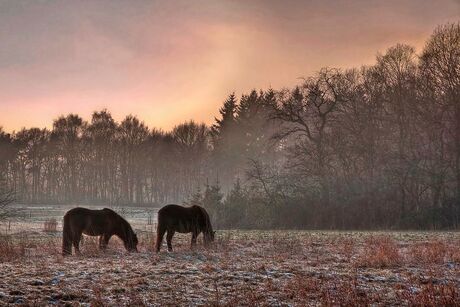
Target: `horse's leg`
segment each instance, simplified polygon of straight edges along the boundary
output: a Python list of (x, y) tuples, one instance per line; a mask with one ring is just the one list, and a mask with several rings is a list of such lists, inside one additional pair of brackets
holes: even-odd
[(99, 248), (102, 250), (106, 250), (107, 246), (111, 236), (106, 234), (104, 234), (100, 236), (99, 243)]
[(168, 251), (171, 252), (173, 251), (172, 246), (172, 239), (175, 232), (175, 231), (168, 230), (166, 240), (167, 238), (167, 241)]
[(81, 254), (79, 248), (79, 246), (82, 235), (81, 233), (78, 233), (74, 234), (73, 240), (71, 241), (73, 241), (73, 245), (75, 250), (75, 252), (77, 255)]
[(103, 250), (104, 249), (106, 248), (103, 246), (103, 239), (104, 235), (101, 235), (99, 238), (99, 249)]
[(166, 231), (166, 229), (161, 228), (161, 230), (158, 226), (157, 234), (156, 249), (157, 254), (159, 252), (161, 247), (164, 235)]
[(191, 249), (193, 249), (195, 247), (197, 239), (198, 233), (195, 231), (193, 231), (192, 234), (191, 245)]

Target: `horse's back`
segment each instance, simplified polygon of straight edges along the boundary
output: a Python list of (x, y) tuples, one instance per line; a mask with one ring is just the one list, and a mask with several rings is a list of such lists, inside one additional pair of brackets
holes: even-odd
[(168, 217), (177, 218), (187, 218), (196, 217), (196, 216), (201, 214), (201, 211), (197, 208), (201, 208), (197, 206), (186, 207), (178, 205), (173, 204), (169, 204), (161, 208), (158, 212), (158, 218), (170, 218)]
[(64, 219), (68, 218), (77, 219), (85, 219), (93, 217), (97, 217), (107, 215), (107, 213), (105, 209), (99, 210), (95, 210), (82, 207), (77, 207), (72, 209), (71, 209), (64, 214)]
[(86, 217), (91, 216), (93, 210), (81, 207), (77, 207), (72, 209), (71, 209), (65, 213), (64, 218), (65, 221), (73, 222), (78, 221), (82, 221), (86, 219)]
[(202, 225), (205, 223), (204, 218), (202, 211), (205, 210), (198, 206), (185, 207), (183, 206), (173, 204), (169, 204), (161, 208), (158, 212), (158, 226), (161, 228), (170, 229), (176, 231), (185, 233), (190, 232), (197, 227), (202, 229)]
[(66, 212), (64, 216), (64, 223), (68, 223), (76, 231), (82, 231), (86, 234), (91, 235), (98, 235), (104, 231), (110, 223), (109, 220), (112, 220), (112, 214), (108, 212), (104, 209), (100, 210), (96, 210), (80, 207), (76, 207)]
[(178, 205), (173, 204), (169, 204), (164, 206), (158, 211), (158, 216), (178, 215), (183, 215), (188, 213), (189, 209), (189, 207), (185, 207)]
[(86, 214), (90, 211), (93, 211), (91, 210), (86, 208), (80, 207), (76, 207), (67, 211), (65, 215), (63, 216), (72, 216), (77, 215)]

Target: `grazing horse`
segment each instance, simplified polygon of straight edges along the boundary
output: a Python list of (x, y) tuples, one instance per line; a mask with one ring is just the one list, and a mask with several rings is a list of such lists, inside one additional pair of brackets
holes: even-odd
[(165, 206), (158, 211), (157, 237), (156, 244), (156, 252), (159, 252), (162, 244), (164, 234), (167, 232), (166, 240), (167, 240), (168, 251), (172, 251), (172, 239), (175, 232), (184, 233), (192, 233), (191, 245), (192, 249), (196, 243), (197, 236), (203, 231), (204, 241), (205, 245), (214, 240), (214, 236), (215, 232), (213, 231), (209, 216), (205, 209), (196, 205), (189, 207), (185, 207), (171, 204)]
[(100, 210), (94, 210), (78, 207), (70, 210), (64, 215), (63, 230), (63, 241), (62, 252), (63, 256), (72, 254), (72, 243), (76, 253), (79, 254), (79, 245), (82, 233), (91, 236), (100, 236), (99, 245), (100, 249), (105, 249), (111, 237), (115, 235), (122, 239), (126, 250), (131, 251), (137, 251), (138, 239), (131, 226), (125, 219), (112, 210), (107, 208)]

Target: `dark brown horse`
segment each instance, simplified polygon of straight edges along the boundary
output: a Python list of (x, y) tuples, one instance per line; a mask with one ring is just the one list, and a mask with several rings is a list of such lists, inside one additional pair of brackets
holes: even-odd
[(172, 251), (172, 239), (175, 232), (184, 233), (192, 233), (191, 246), (193, 247), (196, 243), (197, 236), (203, 231), (204, 243), (207, 244), (214, 240), (214, 231), (213, 231), (209, 216), (205, 209), (199, 206), (185, 207), (171, 204), (165, 206), (158, 211), (158, 223), (157, 230), (156, 251), (159, 252), (162, 244), (164, 234), (167, 232), (166, 240), (167, 240), (168, 251)]
[(100, 210), (94, 210), (78, 207), (70, 210), (64, 215), (63, 232), (63, 242), (62, 251), (63, 255), (72, 255), (72, 244), (77, 254), (79, 253), (79, 245), (82, 234), (93, 236), (100, 236), (99, 245), (101, 249), (105, 249), (111, 237), (115, 235), (122, 239), (126, 250), (131, 251), (137, 251), (138, 239), (131, 226), (125, 219), (112, 210), (107, 208)]

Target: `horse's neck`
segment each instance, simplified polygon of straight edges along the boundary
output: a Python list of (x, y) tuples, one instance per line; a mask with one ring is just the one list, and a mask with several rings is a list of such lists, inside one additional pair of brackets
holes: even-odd
[(129, 230), (129, 226), (128, 226), (126, 221), (122, 220), (120, 220), (120, 227), (116, 228), (116, 235), (120, 237), (121, 239), (125, 239), (128, 235)]

